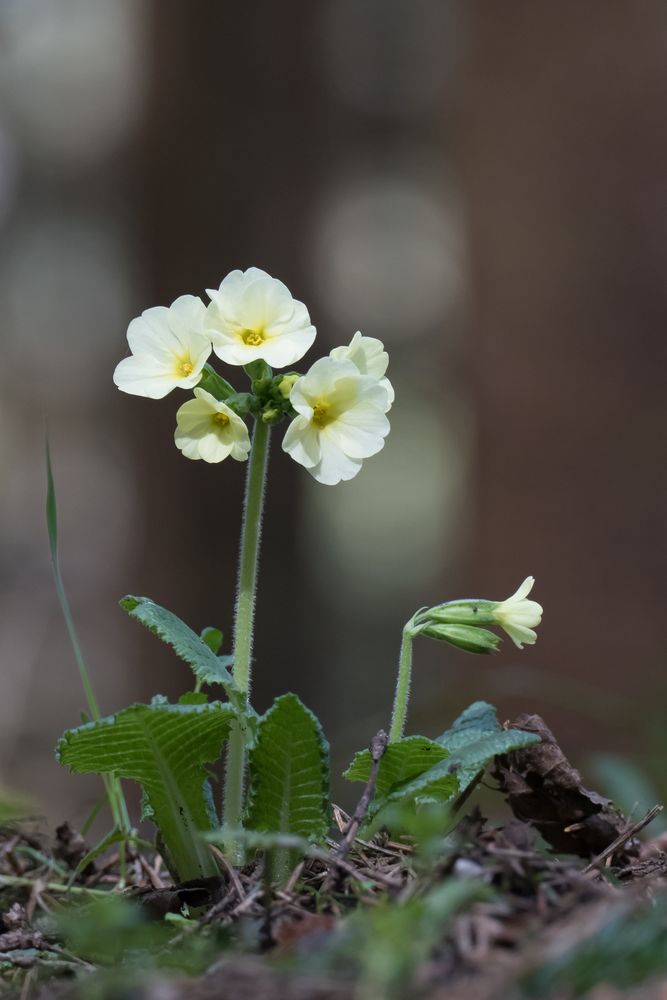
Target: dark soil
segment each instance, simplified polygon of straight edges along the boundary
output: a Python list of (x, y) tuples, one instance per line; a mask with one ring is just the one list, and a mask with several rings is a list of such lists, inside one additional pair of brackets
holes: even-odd
[[(259, 856), (238, 872), (221, 859), (221, 877), (173, 886), (158, 853), (129, 848), (124, 895), (131, 905), (119, 924), (95, 926), (95, 899), (119, 889), (120, 859), (116, 849), (76, 870), (88, 849), (81, 836), (64, 823), (51, 840), (28, 822), (4, 829), (0, 838), (0, 995), (33, 998), (130, 997), (134, 1000), (207, 1000), (226, 996), (238, 1000), (368, 1000), (372, 997), (425, 997), (434, 1000), (509, 1000), (531, 997), (649, 1000), (667, 999), (667, 857), (659, 841), (641, 840), (651, 816), (630, 820), (620, 815), (607, 800), (585, 788), (541, 719), (532, 715), (513, 724), (540, 733), (543, 742), (496, 761), (494, 776), (515, 817), (501, 826), (491, 824), (473, 807), (448, 839), (427, 858), (410, 839), (344, 837), (351, 819), (338, 808), (334, 813), (342, 838), (331, 842), (330, 855), (302, 861), (283, 889), (267, 889)], [(480, 887), (434, 927), (419, 909), (435, 890), (464, 883)], [(185, 904), (193, 920), (180, 919)]]

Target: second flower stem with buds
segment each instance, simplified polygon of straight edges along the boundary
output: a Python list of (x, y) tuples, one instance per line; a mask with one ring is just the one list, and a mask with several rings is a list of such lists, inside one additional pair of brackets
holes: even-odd
[(404, 733), (410, 690), (412, 666), (412, 649), (413, 633), (411, 629), (412, 620), (403, 628), (403, 633), (399, 661), (399, 667), (389, 734), (389, 742), (394, 743), (401, 739)]

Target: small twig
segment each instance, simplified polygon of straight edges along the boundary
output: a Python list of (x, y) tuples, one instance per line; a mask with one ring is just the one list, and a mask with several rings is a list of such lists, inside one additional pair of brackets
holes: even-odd
[(369, 747), (371, 758), (371, 768), (365, 788), (347, 825), (343, 838), (331, 856), (330, 861), (331, 867), (322, 887), (323, 891), (328, 892), (332, 890), (335, 880), (333, 869), (345, 871), (344, 862), (354, 841), (356, 834), (365, 818), (374, 794), (380, 763), (388, 744), (388, 735), (381, 729), (372, 739)]
[(286, 894), (291, 895), (304, 869), (305, 861), (301, 860), (296, 866), (292, 872), (285, 886), (284, 891)]
[(247, 911), (252, 905), (263, 893), (263, 887), (258, 887), (248, 893), (241, 903), (240, 903), (232, 910), (230, 912), (229, 916), (233, 918)]
[(222, 851), (215, 844), (209, 844), (209, 848), (218, 862), (222, 865), (226, 872), (236, 894), (239, 903), (245, 899), (246, 894), (243, 888), (237, 873), (234, 867), (230, 863)]
[(644, 817), (628, 828), (624, 833), (619, 836), (606, 848), (591, 861), (583, 870), (582, 874), (588, 874), (593, 870), (598, 868), (620, 848), (636, 834), (649, 824), (653, 819), (663, 811), (663, 805), (656, 805), (647, 811)]
[(165, 888), (164, 884), (155, 870), (144, 857), (141, 853), (138, 857), (139, 863), (144, 874), (147, 878), (152, 889), (157, 890)]
[(381, 760), (387, 748), (388, 742), (388, 735), (381, 729), (372, 739), (369, 747), (372, 763), (370, 773), (366, 785), (347, 827), (345, 834), (337, 849), (334, 853), (334, 857), (338, 860), (344, 860), (350, 849), (359, 828), (364, 820), (373, 797)]
[[(344, 859), (331, 856), (327, 860), (333, 866), (339, 869), (359, 882), (369, 881), (381, 884), (393, 889), (400, 889), (403, 883), (377, 870), (370, 871), (366, 871), (358, 869)], [(324, 890), (327, 886), (326, 880), (322, 887)]]

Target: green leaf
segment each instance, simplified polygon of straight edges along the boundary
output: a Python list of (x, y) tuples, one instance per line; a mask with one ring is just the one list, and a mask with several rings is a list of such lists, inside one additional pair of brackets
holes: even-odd
[(174, 868), (173, 877), (184, 880), (217, 874), (217, 868), (199, 833), (213, 829), (218, 824), (210, 806), (204, 764), (217, 760), (235, 714), (231, 706), (217, 702), (205, 705), (172, 705), (157, 697), (150, 705), (137, 704), (122, 710), (115, 715), (66, 732), (58, 743), (56, 754), (60, 762), (78, 773), (109, 773), (134, 780), (141, 784), (148, 809), (160, 831)]
[(231, 702), (239, 709), (244, 709), (244, 699), (227, 667), (231, 657), (217, 657), (204, 638), (199, 636), (174, 614), (158, 605), (148, 598), (128, 595), (119, 602), (132, 618), (140, 622), (161, 639), (173, 648), (177, 655), (189, 665), (195, 675), (202, 683), (219, 684), (223, 687)]
[(189, 691), (181, 695), (178, 699), (178, 704), (183, 705), (197, 705), (206, 704), (209, 700), (208, 696), (205, 692)]
[[(324, 841), (330, 825), (328, 745), (319, 722), (294, 694), (287, 694), (277, 698), (267, 713), (260, 718), (257, 728), (256, 740), (249, 757), (250, 783), (246, 825), (251, 829), (276, 833), (292, 834), (314, 841)], [(294, 858), (294, 851), (282, 851), (279, 866), (283, 873)]]
[(455, 721), (450, 729), (437, 738), (437, 742), (445, 746), (451, 751), (474, 741), (480, 733), (502, 732), (501, 726), (498, 722), (496, 709), (491, 705), (483, 701), (478, 701), (467, 707)]
[(460, 793), (464, 792), (493, 758), (530, 745), (539, 741), (539, 736), (516, 729), (505, 730), (499, 725), (495, 708), (487, 703), (479, 701), (469, 706), (454, 723), (452, 727), (439, 737), (437, 742), (450, 751), (449, 767), (454, 769), (459, 783)]
[[(409, 736), (389, 745), (380, 761), (375, 793), (377, 798), (383, 798), (395, 787), (430, 769), (434, 765), (449, 756), (448, 751), (437, 742), (421, 736)], [(357, 753), (342, 777), (352, 781), (367, 781), (371, 771), (371, 753), (367, 749)]]

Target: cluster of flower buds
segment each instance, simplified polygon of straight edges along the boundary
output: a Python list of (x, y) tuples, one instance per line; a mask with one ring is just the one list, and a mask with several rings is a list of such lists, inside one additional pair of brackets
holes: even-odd
[(419, 611), (406, 627), (413, 636), (418, 634), (447, 642), (469, 652), (487, 654), (497, 651), (502, 638), (485, 626), (499, 626), (507, 633), (518, 648), (535, 643), (537, 635), (534, 629), (541, 621), (543, 609), (536, 601), (527, 599), (535, 581), (533, 577), (529, 575), (511, 597), (501, 602), (477, 599), (468, 599), (452, 601)]
[[(274, 375), (272, 369), (290, 367), (310, 349), (317, 335), (305, 304), (294, 299), (285, 285), (258, 268), (230, 272), (217, 289), (208, 289), (209, 305), (193, 295), (180, 296), (170, 307), (151, 307), (130, 323), (126, 336), (132, 353), (117, 365), (113, 381), (123, 392), (160, 399), (176, 388), (192, 390), (195, 397), (178, 408), (175, 443), (186, 457), (214, 463), (228, 458), (246, 461), (251, 445), (245, 418), (249, 414), (269, 425), (290, 419), (282, 448), (318, 481), (330, 485), (355, 477), (365, 459), (381, 451), (390, 428), (387, 414), (394, 400), (394, 391), (386, 375), (388, 356), (379, 340), (356, 333), (349, 345), (336, 348), (327, 356), (316, 361), (305, 375), (294, 372)], [(251, 380), (250, 392), (238, 392), (207, 363), (212, 352), (228, 365), (242, 366)]]

